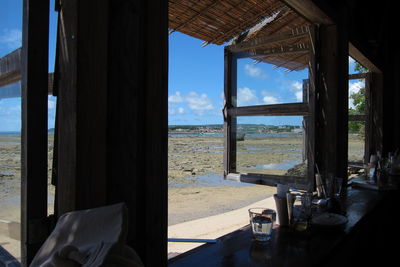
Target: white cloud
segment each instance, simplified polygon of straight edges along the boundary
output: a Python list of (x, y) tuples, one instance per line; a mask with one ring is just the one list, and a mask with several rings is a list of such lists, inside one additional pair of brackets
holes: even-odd
[(262, 97), (263, 95), (262, 101), (263, 99), (263, 104), (277, 104), (278, 102), (278, 97), (275, 96), (268, 92), (269, 91), (264, 90), (262, 91), (261, 92)]
[(298, 82), (299, 81), (295, 81), (291, 83), (291, 87), (290, 88), (291, 90), (294, 94), (297, 101), (302, 102), (303, 100), (303, 87), (302, 83)]
[[(359, 92), (361, 88), (365, 87), (364, 81), (356, 81), (358, 82), (353, 82), (349, 83), (349, 96), (350, 96), (355, 93), (357, 93)], [(349, 98), (349, 108), (355, 108), (353, 101), (353, 99)]]
[(195, 112), (199, 115), (202, 115), (206, 110), (210, 110), (214, 109), (214, 105), (213, 107), (211, 100), (208, 98), (207, 94), (204, 94), (204, 93), (200, 95), (195, 92), (191, 91), (185, 98), (185, 102), (187, 102), (189, 108)]
[(349, 63), (349, 65), (351, 65), (355, 64), (356, 61), (351, 57), (348, 57)]
[(349, 96), (354, 93), (358, 93), (360, 89), (364, 87), (365, 85), (364, 86), (364, 81), (359, 81), (355, 82), (349, 83)]
[(251, 90), (251, 89), (247, 87), (242, 87), (244, 88), (239, 88), (237, 94), (237, 105), (239, 106), (254, 105), (258, 103), (258, 98), (254, 90)]
[(55, 109), (56, 105), (56, 103), (55, 98), (54, 98), (51, 96), (49, 96), (48, 99), (48, 109)]
[[(203, 115), (205, 111), (213, 110), (214, 108), (211, 100), (207, 94), (199, 94), (193, 91), (183, 95), (178, 91), (168, 97), (169, 106), (168, 107), (168, 111), (170, 115), (175, 115), (179, 114), (181, 115), (186, 113), (185, 106), (191, 111), (198, 115)], [(178, 105), (179, 102), (179, 107)]]
[(183, 102), (183, 97), (182, 97), (180, 92), (178, 91), (176, 91), (175, 94), (169, 96), (168, 98), (168, 102), (176, 103)]
[(278, 103), (278, 99), (276, 97), (272, 96), (264, 96), (263, 99), (264, 103), (267, 104), (276, 104)]
[(9, 49), (16, 49), (22, 46), (22, 33), (20, 30), (16, 29), (4, 29), (0, 35), (0, 45), (4, 45)]
[(255, 66), (250, 64), (246, 64), (244, 67), (245, 71), (246, 74), (252, 77), (260, 78), (263, 79), (267, 78), (267, 75), (263, 72), (261, 68)]

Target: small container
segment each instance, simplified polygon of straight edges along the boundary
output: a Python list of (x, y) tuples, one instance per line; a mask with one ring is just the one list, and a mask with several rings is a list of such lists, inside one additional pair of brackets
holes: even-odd
[(277, 224), (280, 226), (287, 226), (289, 225), (288, 210), (287, 205), (287, 201), (286, 194), (284, 197), (280, 197), (278, 194), (274, 194), (274, 198), (276, 206), (277, 212)]
[(271, 209), (257, 208), (250, 208), (249, 211), (250, 222), (254, 239), (257, 241), (265, 242), (271, 240), (272, 230), (276, 221), (276, 211)]

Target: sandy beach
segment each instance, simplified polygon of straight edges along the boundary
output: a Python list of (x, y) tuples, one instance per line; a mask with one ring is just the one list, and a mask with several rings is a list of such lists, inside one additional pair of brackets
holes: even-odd
[[(169, 137), (168, 207), (169, 211), (168, 220), (169, 229), (173, 225), (174, 233), (179, 232), (179, 225), (187, 227), (187, 223), (213, 217), (245, 208), (270, 198), (275, 192), (275, 187), (245, 184), (224, 180), (222, 175), (223, 171), (223, 137), (208, 135), (198, 136), (173, 135)], [(285, 174), (287, 170), (302, 161), (302, 136), (288, 135), (286, 136), (276, 136), (247, 138), (237, 144), (237, 169), (243, 172), (254, 172), (276, 174)], [(15, 135), (0, 135), (0, 219), (15, 222), (20, 222), (20, 137)], [(361, 158), (363, 151), (362, 139), (355, 135), (349, 138), (349, 158), (354, 159)], [(48, 152), (49, 160), (49, 213), (52, 211), (54, 189), (50, 183), (53, 147), (53, 136), (49, 134), (49, 148)], [(185, 230), (184, 235), (189, 238), (197, 233)], [(0, 234), (0, 243), (11, 244), (3, 241), (8, 238)], [(220, 231), (222, 235), (229, 227)], [(243, 221), (243, 218), (234, 217), (239, 221)], [(175, 245), (174, 250), (179, 250)]]

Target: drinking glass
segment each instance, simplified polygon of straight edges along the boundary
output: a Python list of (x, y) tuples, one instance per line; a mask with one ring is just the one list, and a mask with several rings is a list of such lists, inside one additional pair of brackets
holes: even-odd
[(249, 210), (250, 222), (254, 239), (258, 241), (267, 241), (271, 239), (272, 230), (274, 226), (276, 219), (276, 211), (271, 209), (259, 208), (251, 208)]

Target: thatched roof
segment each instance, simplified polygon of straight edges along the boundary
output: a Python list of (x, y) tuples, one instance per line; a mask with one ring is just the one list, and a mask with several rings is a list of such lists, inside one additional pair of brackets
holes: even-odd
[[(229, 48), (236, 49), (243, 44), (246, 48), (246, 44), (253, 43), (252, 47), (248, 44), (248, 49), (240, 50), (250, 53), (255, 60), (267, 62), (291, 70), (298, 70), (308, 66), (310, 44), (308, 30), (309, 23), (279, 0), (169, 0), (169, 27), (171, 32), (177, 31), (205, 41), (205, 44), (211, 43), (221, 45), (230, 42)], [(267, 41), (262, 45), (253, 45), (261, 42), (256, 40), (262, 40)], [(281, 38), (286, 36), (290, 38)]]

